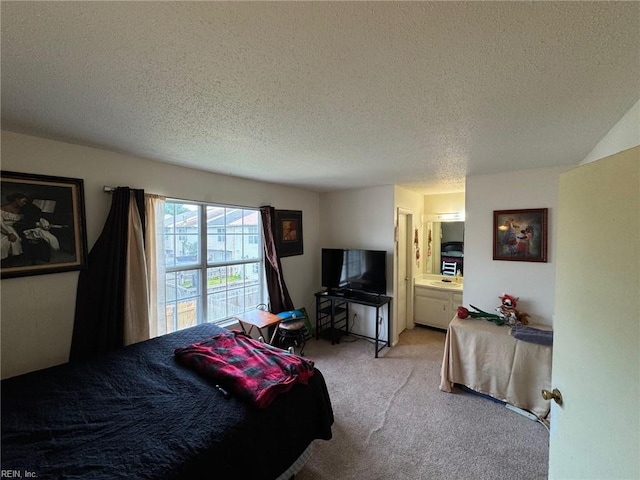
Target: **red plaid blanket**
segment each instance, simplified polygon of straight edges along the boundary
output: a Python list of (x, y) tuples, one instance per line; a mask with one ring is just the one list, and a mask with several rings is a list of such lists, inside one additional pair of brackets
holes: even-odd
[(297, 383), (307, 384), (308, 379), (313, 375), (314, 362), (272, 346), (255, 340), (238, 330), (232, 330), (211, 337), (203, 341), (175, 349), (174, 353), (177, 360), (228, 390), (233, 394), (259, 408), (265, 408), (272, 402), (277, 394), (288, 391)]

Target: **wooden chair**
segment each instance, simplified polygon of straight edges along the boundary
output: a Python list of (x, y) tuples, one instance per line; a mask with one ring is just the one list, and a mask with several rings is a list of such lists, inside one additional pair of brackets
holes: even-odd
[(442, 275), (453, 276), (455, 276), (457, 271), (457, 262), (444, 262), (443, 260), (442, 265)]

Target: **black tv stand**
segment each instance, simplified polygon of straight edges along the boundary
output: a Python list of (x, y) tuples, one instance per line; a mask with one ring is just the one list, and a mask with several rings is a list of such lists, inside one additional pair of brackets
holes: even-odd
[[(332, 344), (339, 343), (340, 336), (349, 334), (369, 339), (375, 341), (375, 359), (383, 348), (390, 347), (392, 316), (391, 305), (392, 297), (379, 294), (373, 294), (365, 292), (348, 290), (329, 290), (316, 292), (316, 339), (319, 339), (322, 332), (328, 332), (331, 339)], [(369, 337), (365, 335), (350, 333), (348, 325), (349, 307), (351, 303), (374, 307), (376, 311), (375, 322), (375, 337)], [(377, 320), (380, 316), (378, 310), (387, 304), (387, 340), (379, 340), (380, 326)]]
[(383, 298), (383, 295), (379, 293), (373, 293), (360, 290), (346, 289), (335, 289), (331, 290), (327, 290), (326, 295), (340, 298), (344, 298), (353, 300), (353, 303), (357, 303), (358, 299), (364, 302), (376, 302)]

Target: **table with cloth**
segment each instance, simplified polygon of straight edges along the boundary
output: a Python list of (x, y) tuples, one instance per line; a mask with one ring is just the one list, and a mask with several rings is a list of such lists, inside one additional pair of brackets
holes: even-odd
[[(452, 393), (454, 384), (463, 385), (473, 390), (529, 411), (542, 420), (549, 415), (550, 403), (541, 396), (541, 389), (551, 389), (552, 346), (524, 341), (514, 338), (508, 325), (499, 326), (494, 323), (481, 318), (467, 318), (463, 320), (455, 316), (447, 328), (441, 374), (440, 390)], [(541, 330), (551, 330), (551, 327), (543, 325), (528, 325)]]

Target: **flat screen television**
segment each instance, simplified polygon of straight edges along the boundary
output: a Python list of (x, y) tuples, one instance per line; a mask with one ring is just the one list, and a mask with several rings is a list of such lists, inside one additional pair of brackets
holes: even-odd
[(330, 290), (358, 291), (376, 294), (386, 294), (386, 251), (378, 250), (346, 249), (322, 248), (322, 286)]

